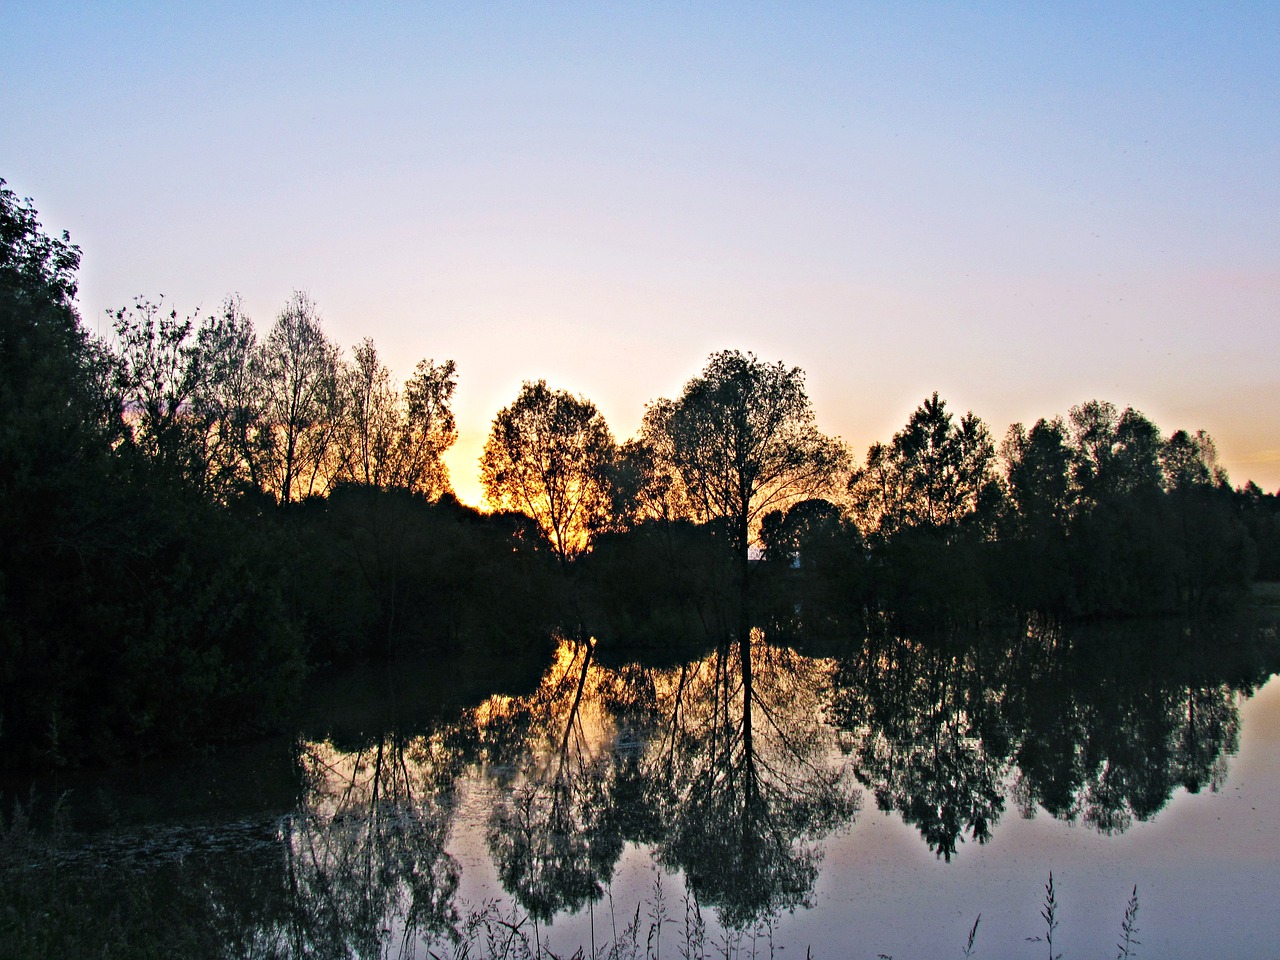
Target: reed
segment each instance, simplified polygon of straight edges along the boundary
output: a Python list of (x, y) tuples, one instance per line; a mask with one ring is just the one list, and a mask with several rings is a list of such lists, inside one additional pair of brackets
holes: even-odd
[[(73, 956), (182, 957), (186, 958), (247, 956), (246, 943), (257, 941), (253, 955), (281, 959), (310, 954), (281, 930), (241, 939), (187, 907), (202, 884), (196, 865), (177, 865), (157, 882), (143, 870), (104, 866), (74, 870), (59, 866), (56, 823), (50, 832), (32, 829), (30, 808), (18, 803), (7, 817), (0, 815), (0, 960)], [(563, 953), (554, 952), (533, 918), (515, 905), (494, 899), (471, 905), (460, 903), (453, 923), (419, 944), (417, 953), (435, 960), (662, 960), (663, 952), (680, 960), (771, 960), (786, 955), (775, 942), (776, 924), (768, 918), (746, 928), (711, 931), (697, 900), (687, 891), (675, 910), (658, 874), (651, 891), (634, 909), (617, 914), (611, 892), (592, 908), (590, 942)], [(1050, 872), (1040, 903), (1041, 933), (1026, 940), (1043, 946), (1048, 960), (1063, 960), (1057, 943), (1062, 920), (1057, 881)], [(1123, 911), (1116, 960), (1132, 960), (1137, 956), (1139, 896), (1135, 885)], [(959, 950), (967, 960), (983, 956), (977, 938), (983, 914), (976, 915)], [(816, 957), (810, 946), (804, 960), (842, 960), (852, 952), (834, 958)], [(391, 944), (388, 940), (373, 946), (381, 957)], [(882, 952), (879, 960), (895, 960)]]

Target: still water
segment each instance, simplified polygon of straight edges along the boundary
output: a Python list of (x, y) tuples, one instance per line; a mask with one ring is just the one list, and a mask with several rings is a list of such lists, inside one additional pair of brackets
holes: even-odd
[(183, 893), (178, 920), (215, 929), (229, 956), (515, 956), (523, 951), (648, 958), (661, 956), (961, 957), (977, 917), (973, 956), (1045, 956), (1045, 886), (1052, 871), (1055, 905), (1054, 951), (1069, 957), (1115, 956), (1126, 906), (1136, 885), (1138, 957), (1274, 957), (1274, 904), (1280, 892), (1280, 687), (1275, 628), (1265, 624), (1147, 624), (1065, 629), (1035, 621), (993, 636), (903, 637), (887, 633), (819, 649), (775, 644), (763, 635), (682, 655), (641, 655), (565, 639), (534, 668), (428, 664), (317, 683), (297, 738), (214, 758), (40, 785), (64, 794), (57, 854), (60, 870), (112, 870)]

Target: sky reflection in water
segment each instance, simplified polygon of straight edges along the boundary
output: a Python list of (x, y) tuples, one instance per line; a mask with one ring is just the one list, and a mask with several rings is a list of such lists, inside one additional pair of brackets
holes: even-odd
[[(1165, 907), (1162, 935), (1183, 926), (1204, 874), (1223, 876), (1221, 910), (1241, 896), (1228, 846), (1197, 843), (1205, 824), (1252, 783), (1228, 782), (1228, 759), (1239, 749), (1241, 693), (1257, 680), (1256, 669), (1207, 654), (1215, 639), (1147, 626), (1062, 633), (1034, 625), (1007, 640), (874, 638), (853, 654), (819, 660), (755, 640), (749, 661), (735, 643), (679, 667), (600, 666), (586, 645), (565, 643), (532, 695), (490, 698), (449, 728), (409, 742), (408, 756), (450, 754), (449, 846), (466, 902), (505, 894), (542, 922), (554, 919), (552, 937), (560, 950), (588, 940), (590, 917), (566, 918), (611, 895), (615, 918), (662, 883), (674, 916), (687, 889), (716, 928), (742, 929), (774, 919), (779, 937), (796, 944), (846, 944), (858, 929), (878, 930), (879, 951), (922, 955), (962, 937), (978, 911), (988, 916), (983, 934), (1010, 944), (1035, 931), (1041, 886), (1049, 869), (1060, 870), (1059, 897), (1075, 909), (1079, 945), (1108, 944), (1133, 882), (1144, 888), (1144, 921), (1162, 912), (1153, 899), (1166, 887), (1176, 899)], [(1258, 831), (1258, 820), (1236, 804), (1234, 833)], [(1268, 871), (1275, 858), (1257, 855), (1266, 832), (1244, 847)], [(348, 799), (367, 804), (369, 780)]]
[[(1276, 667), (1274, 632), (1145, 624), (1065, 631), (1034, 623), (998, 636), (919, 639), (886, 634), (818, 658), (764, 642), (729, 643), (687, 662), (655, 666), (609, 660), (610, 651), (567, 641), (522, 695), (494, 694), (467, 708), (412, 703), (297, 742), (292, 763), (302, 776), (295, 808), (274, 817), (275, 835), (229, 823), (226, 844), (177, 841), (171, 860), (196, 876), (227, 876), (227, 887), (205, 882), (206, 907), (242, 923), (236, 941), (293, 954), (373, 956), (442, 943), (494, 898), (488, 920), (516, 912), (538, 922), (522, 928), (560, 955), (622, 935), (641, 904), (640, 944), (661, 895), (670, 950), (685, 936), (686, 906), (700, 906), (708, 951), (729, 932), (772, 929), (775, 948), (814, 949), (815, 956), (955, 956), (979, 912), (978, 955), (1002, 955), (1038, 932), (1042, 886), (1053, 869), (1063, 925), (1054, 943), (1074, 957), (1112, 952), (1129, 890), (1139, 885), (1143, 956), (1268, 956), (1270, 905), (1280, 887), (1280, 749), (1280, 690), (1273, 681), (1248, 699)], [(90, 840), (77, 860), (163, 860), (171, 822)], [(234, 907), (236, 886), (273, 891), (248, 910)], [(150, 852), (130, 853), (129, 837), (140, 835)]]

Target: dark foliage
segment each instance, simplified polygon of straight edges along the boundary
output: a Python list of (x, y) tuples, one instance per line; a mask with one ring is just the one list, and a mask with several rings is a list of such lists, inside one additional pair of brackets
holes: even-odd
[(562, 616), (564, 584), (552, 548), (535, 524), (519, 514), (483, 515), (447, 496), (436, 502), (406, 491), (351, 485), (338, 487), (328, 498), (312, 498), (287, 510), (280, 521), (291, 546), (289, 589), (292, 607), (305, 635), (310, 659), (317, 664), (341, 664), (357, 659), (389, 660), (399, 656), (454, 653), (478, 646), (495, 652), (514, 644), (544, 644)]
[[(971, 412), (957, 419), (933, 393), (889, 444), (876, 444), (847, 482), (848, 509), (814, 498), (848, 462), (844, 447), (817, 432), (801, 372), (728, 351), (716, 355), (679, 401), (658, 401), (646, 415), (643, 438), (618, 449), (588, 403), (575, 399), (590, 442), (557, 450), (555, 505), (566, 495), (572, 508), (553, 522), (510, 511), (484, 515), (453, 499), (441, 455), (457, 435), (449, 405), (455, 383), (454, 364), (423, 362), (400, 396), (368, 340), (348, 366), (321, 330), (318, 310), (297, 293), (262, 344), (234, 297), (217, 317), (186, 318), (142, 299), (114, 314), (114, 340), (88, 336), (74, 307), (79, 248), (43, 232), (32, 207), (0, 183), (0, 750), (6, 766), (54, 766), (186, 748), (271, 728), (292, 709), (307, 669), (371, 661), (548, 650), (554, 634), (602, 641), (601, 656), (623, 646), (672, 651), (739, 640), (760, 624), (776, 637), (819, 641), (886, 624), (911, 631), (955, 628), (1033, 610), (1063, 618), (1198, 613), (1238, 602), (1254, 576), (1280, 580), (1280, 498), (1251, 485), (1232, 493), (1208, 435), (1178, 431), (1166, 439), (1141, 413), (1093, 400), (1028, 430), (1015, 424), (998, 453), (985, 424)], [(535, 456), (512, 443), (507, 452), (513, 477)], [(589, 483), (573, 472), (592, 459)]]
[(734, 550), (721, 522), (698, 525), (686, 520), (651, 520), (638, 524), (628, 531), (601, 535), (591, 555), (583, 558), (575, 572), (588, 632), (606, 641), (606, 645), (620, 644), (630, 648), (671, 648), (717, 642), (729, 635), (737, 620), (739, 595)]
[(112, 359), (83, 333), (73, 302), (79, 248), (43, 235), (31, 207), (0, 186), (0, 524), (5, 532), (0, 558), (0, 740), (10, 765), (54, 765), (241, 735), (272, 723), (295, 694), (303, 667), (295, 635), (274, 585), (272, 545), (254, 530), (252, 511), (220, 511), (173, 477), (161, 460), (139, 455), (127, 438), (126, 414), (113, 389)]

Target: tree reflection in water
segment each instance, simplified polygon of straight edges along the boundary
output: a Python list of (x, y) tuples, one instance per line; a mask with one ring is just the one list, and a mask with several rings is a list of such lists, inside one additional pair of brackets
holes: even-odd
[(859, 800), (842, 764), (832, 765), (835, 743), (823, 706), (834, 664), (765, 644), (757, 632), (749, 642), (726, 644), (705, 660), (682, 668), (664, 715), (671, 718), (651, 762), (661, 799), (662, 820), (667, 826), (655, 852), (660, 863), (682, 870), (698, 902), (715, 906), (725, 927), (740, 928), (810, 903), (821, 853), (815, 842), (831, 830), (852, 822)]
[(390, 734), (347, 754), (327, 744), (303, 744), (300, 760), (308, 786), (306, 801), (282, 824), (288, 888), (293, 905), (283, 937), (294, 955), (323, 957), (378, 956), (389, 930), (398, 926), (407, 935), (439, 936), (452, 928), (459, 918), (453, 903), (459, 877), (458, 865), (444, 848), (452, 818), (454, 786), (459, 769), (456, 755), (442, 734), (406, 738)]
[(860, 801), (854, 777), (872, 791), (880, 808), (903, 816), (941, 859), (951, 860), (964, 840), (988, 841), (1011, 800), (1024, 816), (1039, 810), (1111, 834), (1154, 816), (1177, 790), (1218, 789), (1239, 741), (1239, 700), (1271, 674), (1275, 644), (1229, 641), (1188, 628), (1063, 629), (1032, 617), (1023, 628), (997, 634), (903, 637), (884, 630), (848, 645), (837, 659), (816, 659), (767, 643), (759, 631), (677, 666), (604, 665), (594, 642), (564, 640), (532, 693), (517, 697), (496, 695), (419, 733), (387, 735), (346, 753), (327, 743), (302, 746), (308, 798), (284, 824), (285, 868), (290, 902), (276, 928), (293, 953), (325, 956), (377, 954), (393, 928), (414, 941), (466, 943), (460, 916), (475, 906), (458, 903), (459, 867), (446, 851), (457, 786), (464, 778), (488, 781), (496, 798), (484, 836), (499, 879), (517, 908), (537, 922), (582, 909), (606, 896), (626, 845), (644, 846), (657, 864), (683, 875), (692, 905), (713, 910), (725, 930), (741, 930), (811, 903), (824, 835), (852, 823)]
[(1014, 794), (1025, 815), (1038, 805), (1060, 820), (1081, 821), (1106, 834), (1125, 831), (1134, 821), (1151, 820), (1168, 802), (1178, 786), (1195, 793), (1205, 786), (1216, 791), (1226, 777), (1226, 758), (1238, 749), (1240, 700), (1268, 675), (1258, 664), (1229, 680), (1239, 649), (1219, 649), (1214, 637), (1199, 635), (1206, 625), (1174, 630), (1162, 637), (1151, 628), (1099, 629), (1066, 635), (1058, 628), (1033, 622), (1022, 639), (1019, 671), (1008, 711), (1022, 732), (1015, 759), (1020, 771)]
[(489, 764), (503, 782), (502, 797), (489, 820), (488, 845), (504, 887), (531, 916), (546, 921), (562, 910), (575, 911), (601, 897), (625, 843), (614, 827), (610, 797), (614, 768), (608, 747), (615, 738), (613, 725), (598, 696), (599, 670), (593, 668), (594, 644), (565, 642), (557, 650), (554, 664), (531, 697), (486, 702), (476, 714), (478, 738)]
[(1024, 631), (997, 635), (906, 638), (887, 633), (871, 637), (856, 655), (841, 660), (833, 709), (856, 763), (858, 779), (874, 791), (878, 805), (917, 827), (931, 850), (949, 861), (965, 838), (987, 842), (1011, 795), (1026, 818), (1040, 808), (1064, 822), (1080, 821), (1106, 834), (1125, 831), (1133, 822), (1149, 820), (1166, 805), (1179, 785), (1194, 793), (1206, 785), (1216, 790), (1225, 777), (1226, 758), (1238, 748), (1239, 700), (1271, 672), (1255, 664), (1233, 683), (1221, 679), (1232, 668), (1228, 655), (1187, 627), (1160, 637), (1158, 627), (1079, 630), (1071, 633), (1032, 617)]
[(873, 790), (880, 810), (897, 810), (906, 822), (918, 827), (930, 849), (949, 861), (966, 833), (980, 843), (987, 841), (1003, 810), (1011, 747), (1008, 728), (1001, 715), (999, 672), (1008, 667), (984, 648), (959, 647), (952, 643), (934, 645), (890, 635), (870, 638), (858, 655), (842, 660), (834, 702), (836, 718), (847, 732), (859, 779)]
[[(489, 845), (504, 886), (530, 914), (541, 919), (599, 900), (627, 841), (651, 845), (660, 864), (683, 870), (697, 902), (717, 908), (725, 926), (741, 927), (807, 903), (817, 874), (818, 853), (812, 841), (853, 818), (857, 799), (840, 768), (830, 764), (834, 737), (822, 718), (821, 700), (833, 664), (768, 646), (759, 637), (746, 644), (725, 644), (707, 658), (667, 670), (632, 665), (613, 670), (592, 663), (592, 644), (562, 644), (553, 669), (532, 697), (486, 704), (477, 714), (485, 730), (479, 738), (515, 751), (510, 757), (491, 747), (486, 756), (509, 782), (489, 825)], [(523, 745), (510, 738), (511, 729), (524, 730)]]

